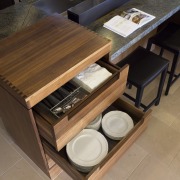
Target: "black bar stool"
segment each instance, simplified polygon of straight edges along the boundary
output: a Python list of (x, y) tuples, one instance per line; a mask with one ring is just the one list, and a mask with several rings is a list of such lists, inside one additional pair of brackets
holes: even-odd
[[(129, 70), (128, 77), (127, 81), (130, 86), (134, 85), (137, 89), (136, 98), (134, 98), (125, 92), (124, 95), (130, 99), (131, 100), (135, 102), (135, 106), (138, 108), (143, 107), (145, 112), (146, 111), (153, 105), (157, 105), (159, 104), (165, 79), (167, 72), (169, 61), (147, 50), (142, 47), (138, 47), (138, 48), (125, 58), (117, 64), (119, 67), (123, 67), (125, 64), (129, 64)], [(154, 80), (160, 74), (161, 74), (161, 76), (159, 84), (157, 96), (147, 106), (142, 103), (142, 99), (144, 88)]]
[(171, 22), (162, 30), (154, 36), (152, 37), (148, 40), (147, 49), (150, 50), (153, 43), (161, 48), (160, 52), (160, 56), (162, 56), (164, 51), (164, 49), (169, 51), (174, 54), (174, 55), (171, 68), (170, 67), (170, 71), (168, 71), (169, 75), (169, 77), (165, 93), (165, 95), (168, 95), (170, 88), (175, 81), (180, 77), (180, 72), (179, 74), (175, 74), (175, 72), (178, 62), (178, 60), (180, 52), (180, 25)]

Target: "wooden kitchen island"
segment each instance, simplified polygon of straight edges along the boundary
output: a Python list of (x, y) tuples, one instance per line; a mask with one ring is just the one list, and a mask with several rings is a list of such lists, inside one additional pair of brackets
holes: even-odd
[[(144, 113), (120, 99), (121, 96), (125, 89), (128, 71), (128, 65), (119, 70), (113, 63), (125, 52), (154, 30), (161, 24), (179, 11), (179, 1), (168, 2), (162, 2), (161, 6), (164, 4), (160, 12), (158, 8), (159, 1), (144, 1), (132, 0), (118, 9), (99, 19), (87, 27), (94, 31), (91, 31), (72, 22), (61, 16), (57, 15), (50, 16), (30, 5), (23, 3), (2, 11), (0, 17), (9, 11), (18, 13), (17, 9), (30, 8), (31, 10), (23, 22), (19, 21), (19, 26), (12, 30), (11, 21), (8, 21), (9, 25), (0, 30), (1, 40), (0, 47), (0, 115), (9, 133), (17, 144), (47, 175), (53, 179), (62, 169), (68, 173), (73, 179), (99, 179), (120, 157), (126, 150), (143, 131), (146, 127), (151, 112)], [(108, 106), (112, 106), (119, 110), (125, 111), (133, 117), (135, 126), (131, 132), (124, 138), (120, 141), (108, 141), (110, 148), (109, 152), (105, 159), (88, 174), (79, 173), (69, 162), (65, 153), (64, 147), (71, 139), (91, 122), (97, 115), (105, 110)], [(105, 82), (96, 90), (91, 93), (88, 97), (78, 104), (70, 111), (58, 119), (54, 117), (38, 105), (41, 101), (59, 88), (88, 66), (94, 62), (98, 63), (105, 67), (112, 73), (112, 77)], [(112, 32), (102, 27), (103, 23), (120, 11), (131, 7), (135, 7), (156, 16), (154, 20), (135, 32), (127, 38), (123, 38)], [(14, 19), (22, 20), (17, 13)], [(5, 18), (1, 21), (0, 23), (5, 23)], [(19, 31), (15, 34), (11, 32)], [(10, 36), (7, 38), (3, 37)], [(44, 18), (46, 16), (50, 17)]]

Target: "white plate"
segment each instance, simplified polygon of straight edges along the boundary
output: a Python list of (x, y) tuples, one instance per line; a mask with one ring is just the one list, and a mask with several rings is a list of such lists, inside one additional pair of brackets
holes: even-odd
[(101, 126), (102, 114), (100, 114), (85, 128), (90, 129), (98, 130), (100, 127)]
[(108, 137), (112, 139), (119, 140), (125, 136), (134, 126), (133, 120), (132, 119), (127, 113), (120, 111), (111, 111), (109, 112), (103, 116), (102, 121), (102, 128), (104, 132)]
[(71, 161), (78, 166), (83, 167), (81, 168), (88, 167), (92, 167), (96, 165), (101, 162), (103, 158), (107, 155), (108, 151), (108, 143), (105, 137), (100, 133), (95, 130), (91, 129), (84, 129), (75, 137), (67, 144), (66, 149), (67, 154), (70, 160)]

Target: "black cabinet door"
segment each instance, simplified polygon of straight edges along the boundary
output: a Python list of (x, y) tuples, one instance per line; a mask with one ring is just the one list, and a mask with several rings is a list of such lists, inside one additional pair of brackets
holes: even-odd
[(0, 10), (15, 4), (14, 0), (0, 0)]

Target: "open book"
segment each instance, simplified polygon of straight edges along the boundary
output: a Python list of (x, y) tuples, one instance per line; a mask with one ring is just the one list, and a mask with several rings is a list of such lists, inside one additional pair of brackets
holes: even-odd
[(135, 8), (133, 8), (126, 11), (121, 12), (120, 15), (117, 15), (104, 24), (104, 27), (124, 37), (126, 37), (136, 30), (140, 27), (149, 22), (155, 18), (156, 17), (149, 14), (139, 10)]

